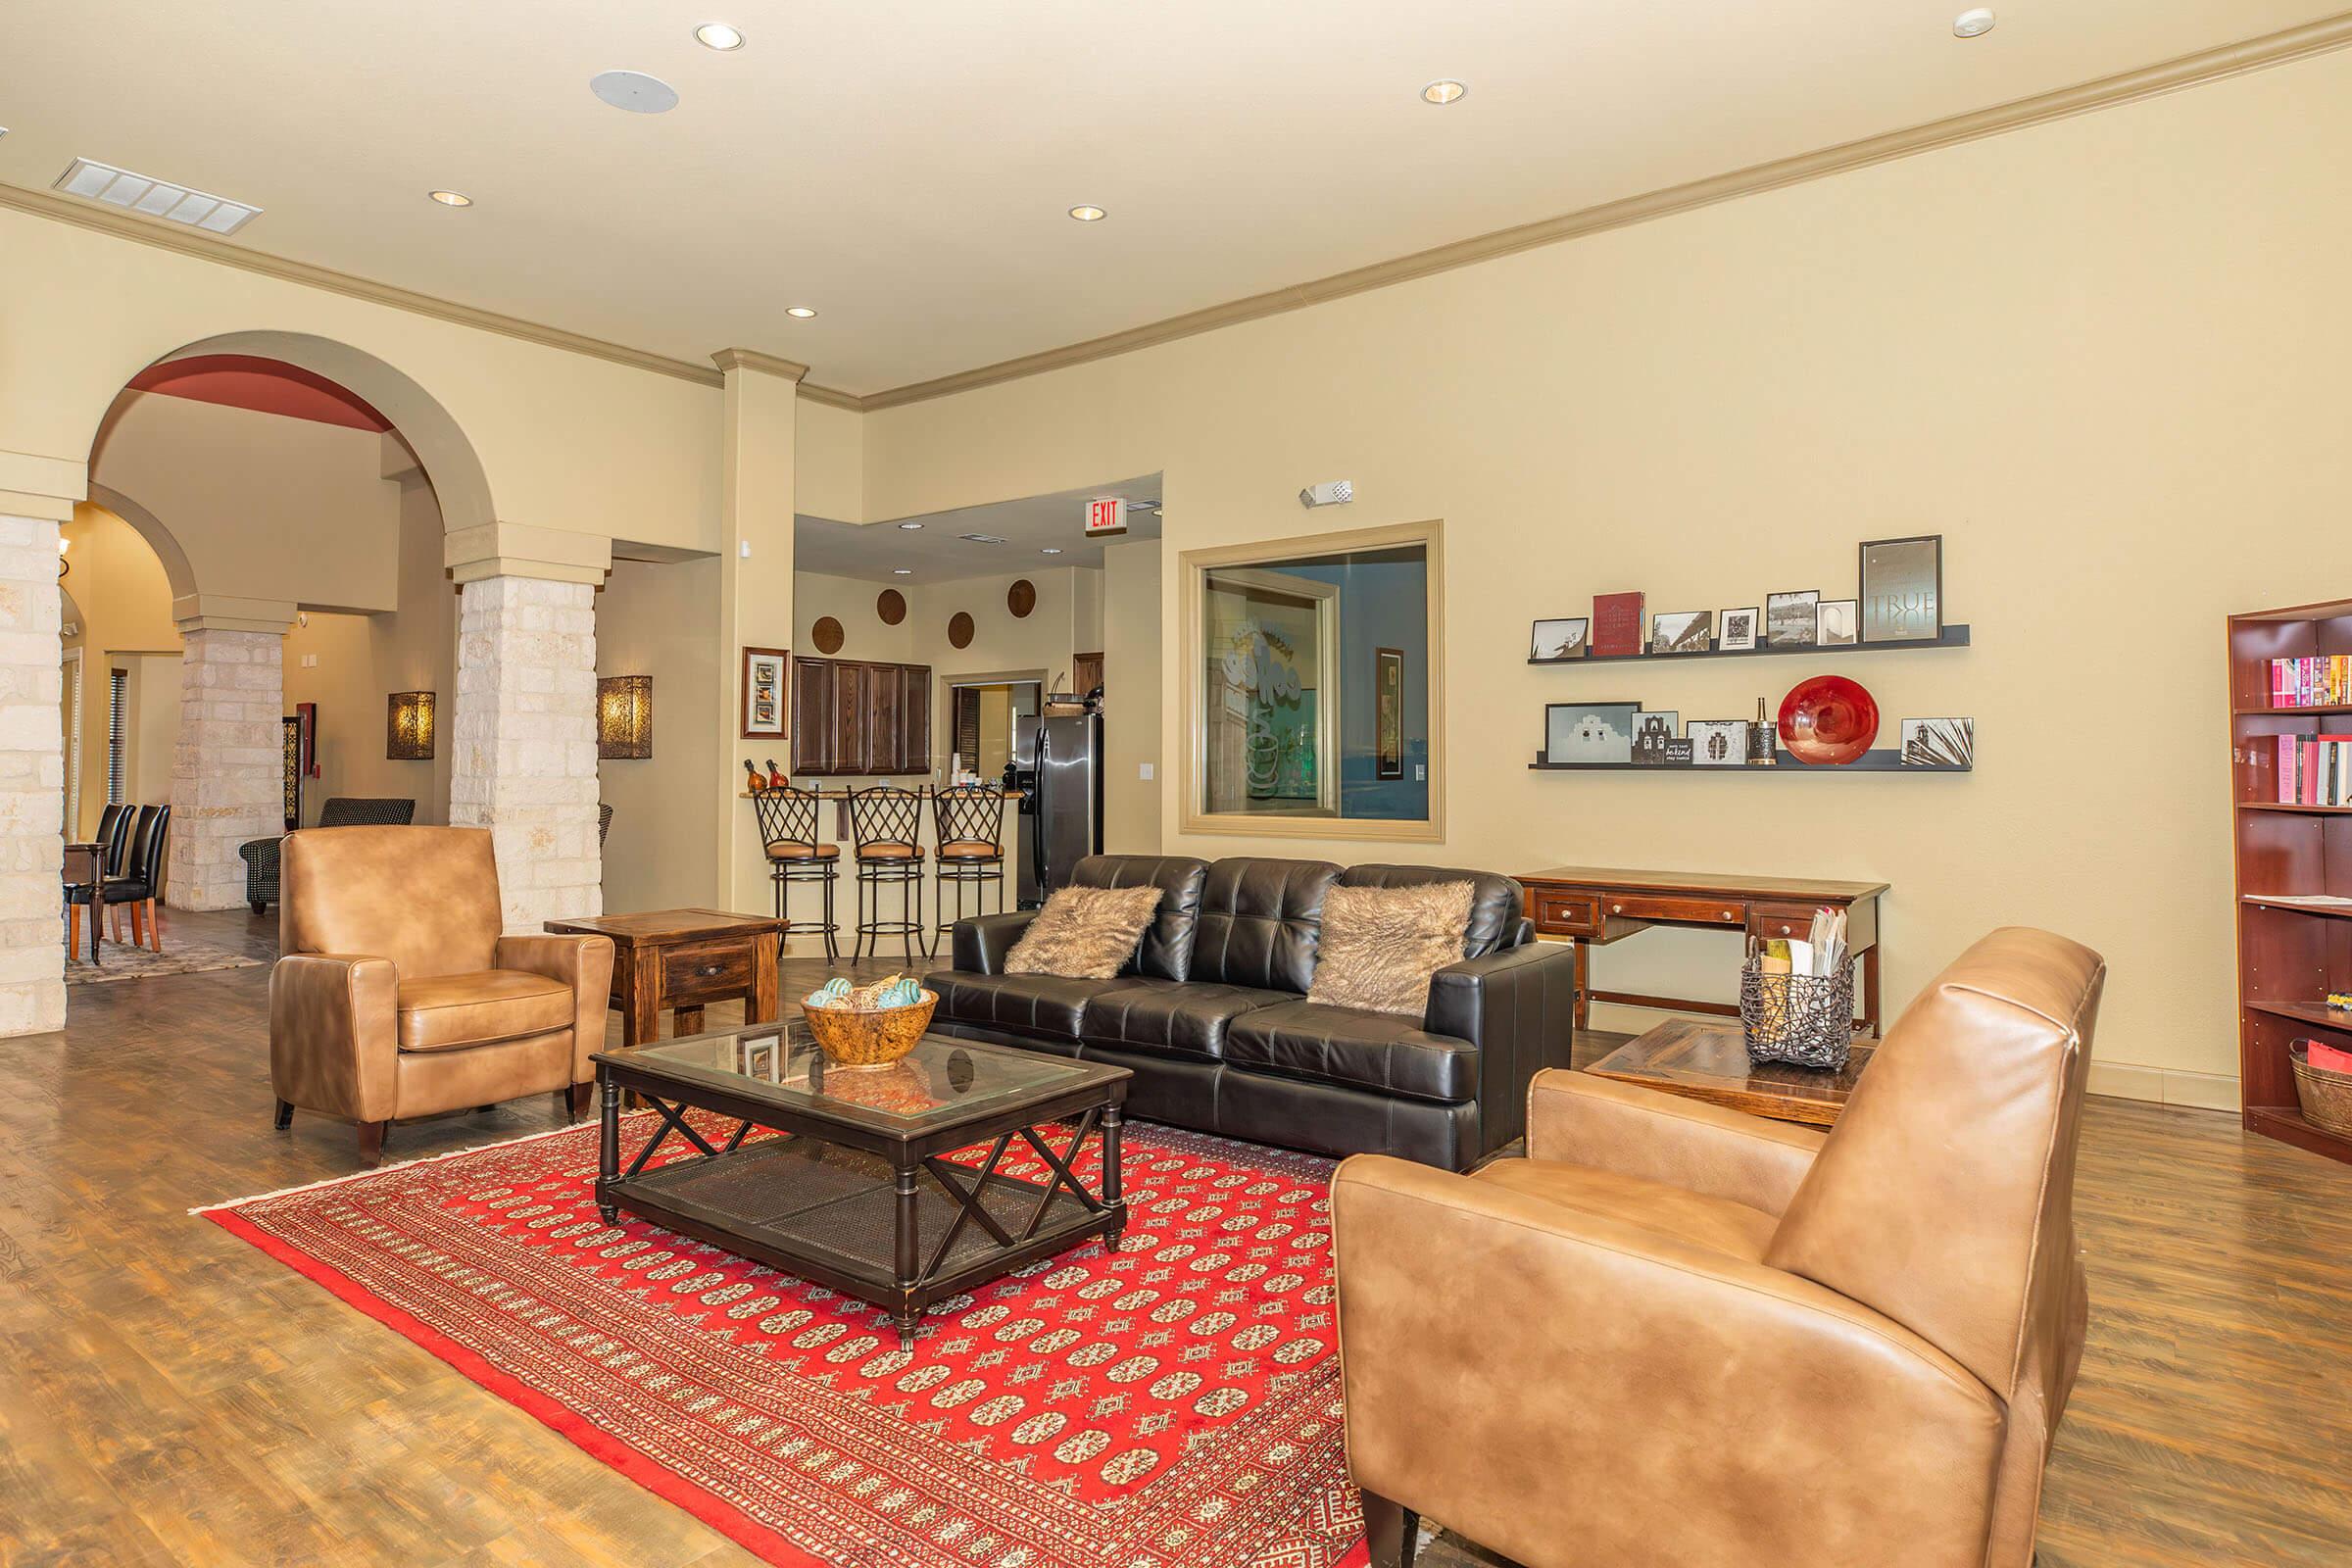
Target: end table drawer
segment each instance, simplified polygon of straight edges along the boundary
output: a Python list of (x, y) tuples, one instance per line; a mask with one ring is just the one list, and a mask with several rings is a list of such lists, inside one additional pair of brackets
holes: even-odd
[(1531, 895), (1531, 917), (1539, 932), (1549, 935), (1595, 936), (1599, 931), (1598, 899), (1591, 893), (1564, 892), (1538, 888)]
[(753, 944), (746, 940), (681, 946), (664, 952), (662, 958), (663, 1003), (674, 1005), (701, 998), (719, 999), (747, 992), (752, 986)]

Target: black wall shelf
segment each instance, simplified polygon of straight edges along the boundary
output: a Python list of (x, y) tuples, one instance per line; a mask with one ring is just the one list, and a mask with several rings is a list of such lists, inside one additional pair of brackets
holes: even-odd
[(1784, 753), (1774, 765), (1767, 767), (1740, 764), (1684, 765), (1627, 762), (1603, 762), (1548, 761), (1542, 754), (1529, 766), (1530, 770), (1554, 771), (1626, 771), (1630, 772), (1768, 775), (1795, 772), (1808, 774), (1889, 773), (1918, 774), (1956, 774), (1974, 771), (1972, 766), (1935, 766), (1903, 764), (1899, 749), (1870, 750), (1855, 761), (1839, 765), (1818, 765), (1801, 762)]
[(1967, 623), (1947, 624), (1936, 640), (1776, 647), (1765, 646), (1737, 650), (1712, 649), (1683, 653), (1642, 652), (1627, 655), (1590, 655), (1580, 658), (1558, 659), (1530, 657), (1526, 662), (1536, 665), (1565, 665), (1635, 662), (1676, 662), (1721, 658), (1868, 654), (1970, 647), (1971, 629)]

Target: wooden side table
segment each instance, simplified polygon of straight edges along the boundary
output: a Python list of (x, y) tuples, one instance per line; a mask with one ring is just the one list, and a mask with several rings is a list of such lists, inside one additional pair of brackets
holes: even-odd
[(1676, 1018), (1650, 1030), (1584, 1069), (1599, 1076), (1769, 1118), (1823, 1127), (1834, 1125), (1876, 1048), (1857, 1043), (1846, 1067), (1836, 1072), (1782, 1063), (1751, 1063), (1740, 1026)]
[(601, 934), (612, 939), (615, 949), (610, 1004), (621, 1014), (624, 1048), (660, 1040), (662, 1011), (674, 1012), (674, 1036), (702, 1033), (704, 1006), (712, 1002), (742, 999), (746, 1023), (766, 1022), (776, 1017), (780, 922), (774, 918), (697, 908), (681, 908), (545, 922), (547, 932), (559, 934)]

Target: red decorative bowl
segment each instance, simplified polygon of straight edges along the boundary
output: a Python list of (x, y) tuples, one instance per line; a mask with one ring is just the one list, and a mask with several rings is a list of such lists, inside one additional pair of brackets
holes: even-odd
[(1822, 766), (1851, 763), (1866, 754), (1878, 730), (1879, 710), (1874, 699), (1860, 684), (1843, 676), (1821, 675), (1799, 683), (1785, 697), (1778, 713), (1778, 731), (1786, 747), (1801, 761)]

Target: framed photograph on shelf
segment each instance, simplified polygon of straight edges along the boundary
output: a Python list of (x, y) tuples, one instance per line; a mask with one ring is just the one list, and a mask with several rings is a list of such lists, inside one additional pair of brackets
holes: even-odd
[(1973, 768), (1974, 746), (1973, 717), (1939, 717), (1936, 718), (1907, 718), (1900, 721), (1900, 762), (1906, 766), (1956, 768)]
[(1932, 641), (1940, 639), (1941, 535), (1862, 542), (1860, 546), (1860, 640), (1866, 643)]
[(1746, 763), (1749, 739), (1749, 723), (1745, 720), (1690, 720), (1685, 727), (1685, 735), (1692, 747), (1692, 764), (1699, 766), (1739, 766)]
[(1666, 765), (1669, 749), (1679, 737), (1679, 712), (1644, 710), (1635, 715), (1635, 730), (1631, 753), (1631, 761), (1648, 765)]
[(1534, 622), (1531, 643), (1531, 659), (1538, 661), (1575, 660), (1585, 658), (1589, 650), (1589, 619), (1585, 617), (1541, 619)]
[(746, 647), (742, 649), (742, 701), (740, 739), (782, 738), (788, 727), (788, 697), (786, 689), (788, 655), (784, 649)]
[(1814, 647), (1817, 635), (1817, 611), (1820, 597), (1818, 590), (1771, 593), (1767, 599), (1765, 624), (1767, 646), (1775, 648)]
[(1756, 607), (1724, 609), (1718, 612), (1718, 635), (1716, 647), (1719, 652), (1752, 651), (1756, 645), (1760, 612)]
[(1822, 646), (1852, 646), (1857, 642), (1856, 623), (1857, 601), (1849, 600), (1822, 600), (1817, 606), (1817, 645)]
[(1403, 775), (1401, 753), (1403, 653), (1398, 648), (1376, 648), (1376, 676), (1375, 689), (1376, 710), (1376, 778), (1382, 780), (1401, 779)]
[(1654, 656), (1708, 652), (1712, 643), (1712, 612), (1658, 612), (1652, 616), (1650, 651)]
[(1544, 760), (1548, 762), (1630, 762), (1640, 703), (1558, 703), (1546, 705)]

